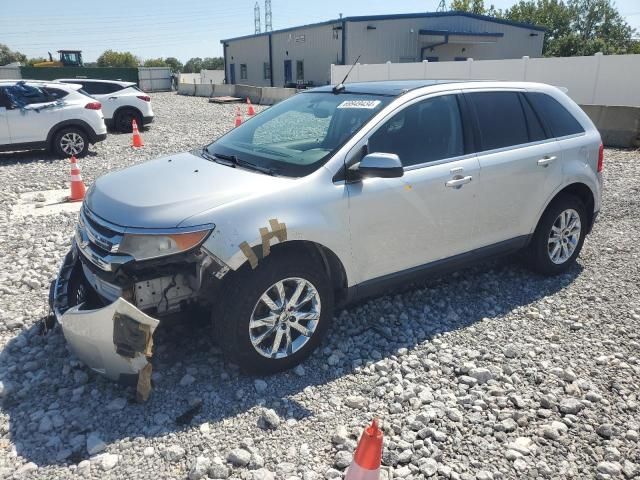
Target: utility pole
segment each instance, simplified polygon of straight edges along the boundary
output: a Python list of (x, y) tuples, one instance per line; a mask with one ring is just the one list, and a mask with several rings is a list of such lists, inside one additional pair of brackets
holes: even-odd
[(255, 32), (253, 33), (257, 34), (261, 33), (261, 22), (260, 7), (258, 2), (255, 3), (254, 12), (254, 18)]
[(265, 32), (268, 32), (273, 30), (272, 23), (272, 11), (271, 0), (265, 0)]
[(440, 0), (439, 4), (436, 10), (438, 12), (446, 12), (447, 10), (446, 1), (444, 0)]

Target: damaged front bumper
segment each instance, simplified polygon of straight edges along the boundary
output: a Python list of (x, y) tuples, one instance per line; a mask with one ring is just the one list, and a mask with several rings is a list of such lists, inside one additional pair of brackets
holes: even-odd
[(53, 285), (50, 299), (51, 307), (68, 343), (76, 356), (93, 370), (115, 380), (136, 384), (138, 401), (146, 401), (150, 391), (151, 364), (148, 362), (152, 354), (153, 334), (160, 321), (149, 316), (121, 297), (104, 307), (93, 309), (87, 304), (82, 285), (85, 281), (75, 242), (64, 260), (58, 276)]

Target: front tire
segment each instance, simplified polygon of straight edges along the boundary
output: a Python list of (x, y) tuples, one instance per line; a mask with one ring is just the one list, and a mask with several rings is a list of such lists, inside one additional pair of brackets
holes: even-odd
[(73, 127), (64, 128), (57, 132), (54, 137), (52, 146), (55, 154), (60, 157), (67, 158), (72, 156), (83, 157), (87, 154), (89, 146), (89, 139), (87, 134), (81, 129)]
[(539, 273), (546, 275), (556, 275), (564, 272), (574, 264), (582, 248), (588, 226), (588, 219), (585, 206), (578, 197), (568, 194), (559, 194), (550, 204), (545, 211), (536, 228), (534, 235), (526, 252), (526, 260), (529, 267)]
[(254, 271), (246, 265), (229, 279), (221, 298), (223, 303), (214, 309), (213, 317), (214, 327), (222, 350), (227, 360), (237, 364), (244, 370), (251, 373), (270, 374), (293, 367), (309, 356), (319, 344), (329, 328), (333, 316), (334, 300), (330, 282), (321, 265), (316, 265), (308, 256), (296, 253), (280, 254), (273, 252), (270, 256), (262, 260)]

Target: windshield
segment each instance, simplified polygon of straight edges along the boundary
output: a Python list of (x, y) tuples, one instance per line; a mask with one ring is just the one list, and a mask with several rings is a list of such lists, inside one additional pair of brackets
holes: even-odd
[(207, 147), (208, 153), (235, 157), (239, 160), (269, 169), (277, 175), (296, 177), (304, 176), (314, 171), (326, 162), (332, 154), (371, 118), (391, 101), (394, 97), (360, 94), (335, 94), (327, 92), (301, 93), (271, 107)]

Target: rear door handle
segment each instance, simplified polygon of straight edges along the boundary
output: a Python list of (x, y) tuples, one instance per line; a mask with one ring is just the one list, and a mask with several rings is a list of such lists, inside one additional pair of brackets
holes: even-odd
[(544, 156), (544, 157), (538, 160), (537, 163), (540, 166), (546, 167), (547, 166), (556, 160), (558, 158), (555, 156)]
[(109, 100), (113, 100), (117, 99), (117, 97), (109, 97)]
[(467, 184), (471, 182), (473, 177), (471, 176), (466, 176), (459, 178), (455, 178), (446, 182), (445, 185), (447, 187), (451, 187), (453, 188), (460, 187), (465, 184)]

